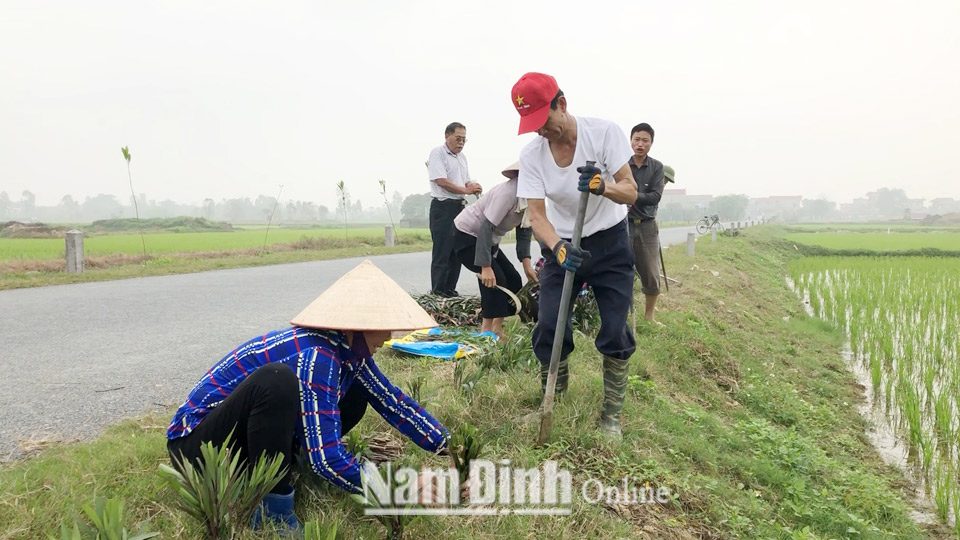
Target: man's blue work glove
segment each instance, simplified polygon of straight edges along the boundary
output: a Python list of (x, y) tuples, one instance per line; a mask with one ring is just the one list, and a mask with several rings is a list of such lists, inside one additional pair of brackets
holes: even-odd
[(590, 252), (573, 246), (570, 242), (560, 239), (553, 248), (553, 252), (559, 265), (568, 271), (576, 272), (584, 260), (590, 258)]
[(577, 172), (580, 173), (578, 186), (578, 190), (582, 192), (587, 191), (595, 195), (602, 195), (605, 188), (605, 182), (601, 175), (601, 171), (598, 167), (591, 165), (577, 167)]

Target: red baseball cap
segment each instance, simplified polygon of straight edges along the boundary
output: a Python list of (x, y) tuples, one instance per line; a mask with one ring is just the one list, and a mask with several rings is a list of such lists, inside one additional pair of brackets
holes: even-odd
[(514, 85), (511, 94), (511, 100), (521, 117), (518, 135), (539, 130), (546, 123), (550, 110), (550, 104), (559, 91), (559, 87), (554, 77), (542, 73), (530, 72), (522, 76)]

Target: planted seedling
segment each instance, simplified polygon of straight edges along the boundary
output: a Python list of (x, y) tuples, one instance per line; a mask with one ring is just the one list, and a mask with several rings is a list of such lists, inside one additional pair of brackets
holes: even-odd
[(347, 450), (354, 456), (358, 458), (365, 457), (369, 457), (369, 444), (368, 440), (361, 436), (356, 430), (349, 432), (343, 440), (343, 443)]
[[(87, 536), (96, 538), (98, 540), (145, 540), (159, 536), (160, 532), (140, 532), (134, 535), (128, 532), (124, 524), (123, 503), (121, 499), (109, 499), (97, 498), (93, 507), (84, 506), (83, 510), (92, 523), (92, 528)], [(73, 527), (69, 527), (66, 523), (62, 523), (60, 529), (61, 534), (59, 540), (83, 540), (85, 536), (75, 521)], [(49, 535), (50, 540), (57, 540), (57, 536)]]
[(319, 521), (310, 521), (305, 523), (303, 533), (304, 535), (303, 540), (335, 540), (339, 526), (336, 522), (333, 526), (327, 527), (322, 526)]
[(218, 448), (208, 441), (201, 446), (201, 461), (196, 466), (187, 459), (176, 460), (176, 468), (160, 464), (160, 474), (177, 495), (180, 508), (202, 522), (207, 540), (226, 540), (235, 538), (240, 531), (246, 528), (257, 505), (280, 481), (285, 473), (282, 462), (282, 454), (269, 459), (264, 455), (250, 468), (240, 461), (240, 456), (230, 449), (229, 438)]
[(450, 438), (448, 444), (449, 450), (461, 484), (466, 481), (469, 475), (472, 461), (478, 457), (483, 450), (484, 444), (477, 434), (476, 428), (467, 423), (462, 423), (454, 432)]

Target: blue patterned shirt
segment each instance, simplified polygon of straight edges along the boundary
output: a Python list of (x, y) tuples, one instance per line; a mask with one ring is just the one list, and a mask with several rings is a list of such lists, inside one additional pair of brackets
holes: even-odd
[(269, 363), (283, 363), (292, 369), (300, 381), (300, 427), (298, 437), (315, 472), (337, 486), (355, 493), (362, 492), (360, 464), (342, 445), (339, 400), (354, 383), (363, 385), (371, 397), (369, 403), (383, 418), (425, 450), (436, 453), (446, 447), (447, 430), (415, 401), (390, 383), (377, 367), (372, 357), (358, 358), (350, 348), (342, 332), (293, 327), (272, 332), (246, 342), (217, 362), (196, 385), (174, 416), (167, 431), (168, 440), (187, 436), (202, 420), (206, 414), (217, 406), (254, 370)]

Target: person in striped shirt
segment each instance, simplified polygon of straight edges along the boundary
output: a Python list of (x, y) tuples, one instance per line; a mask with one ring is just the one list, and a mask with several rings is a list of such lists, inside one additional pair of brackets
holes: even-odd
[(352, 493), (362, 493), (361, 472), (363, 464), (344, 447), (340, 438), (357, 424), (370, 404), (386, 421), (428, 452), (446, 454), (448, 430), (409, 396), (393, 385), (377, 366), (371, 354), (396, 330), (409, 330), (437, 326), (436, 322), (397, 284), (367, 260), (331, 286), (292, 321), (292, 326), (253, 338), (228, 353), (205, 373), (175, 414), (167, 430), (168, 450), (174, 463), (200, 461), (200, 444), (210, 441), (219, 446), (230, 437), (231, 445), (248, 464), (252, 459), (282, 455), (286, 473), (280, 483), (264, 499), (251, 524), (257, 528), (263, 519), (273, 519), (297, 531), (301, 526), (293, 511), (294, 490), (291, 484), (290, 465), (296, 443), (304, 450), (313, 471), (334, 485)]

